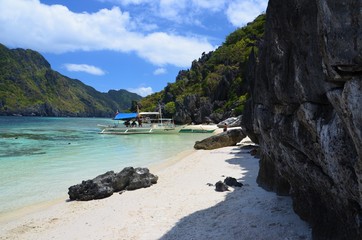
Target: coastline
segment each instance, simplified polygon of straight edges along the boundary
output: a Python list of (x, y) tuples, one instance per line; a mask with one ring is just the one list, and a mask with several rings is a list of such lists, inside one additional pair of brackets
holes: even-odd
[[(131, 191), (127, 191), (122, 194), (115, 193), (110, 198), (85, 202), (66, 202), (66, 199), (58, 200), (30, 211), (7, 220), (0, 219), (0, 239), (131, 239), (276, 239), (311, 239), (311, 232), (308, 226), (293, 212), (291, 199), (287, 197), (282, 197), (258, 187), (255, 180), (258, 172), (258, 160), (251, 156), (246, 150), (242, 150), (238, 147), (227, 147), (210, 151), (194, 150), (183, 152), (164, 162), (149, 167), (151, 172), (159, 176), (158, 183), (148, 188)], [(227, 176), (235, 177), (245, 185), (241, 188), (232, 188), (227, 192), (216, 192), (212, 186), (208, 186), (207, 183), (215, 184), (218, 180), (222, 180)]]

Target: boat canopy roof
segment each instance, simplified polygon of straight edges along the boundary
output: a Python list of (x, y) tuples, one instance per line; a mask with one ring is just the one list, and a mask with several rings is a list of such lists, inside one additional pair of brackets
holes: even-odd
[(118, 113), (114, 118), (114, 120), (129, 120), (137, 118), (140, 114), (140, 116), (153, 115), (160, 115), (160, 113), (158, 112), (140, 112), (139, 114), (137, 113)]
[(132, 119), (137, 118), (138, 114), (136, 113), (118, 113), (114, 118), (114, 120), (128, 120)]

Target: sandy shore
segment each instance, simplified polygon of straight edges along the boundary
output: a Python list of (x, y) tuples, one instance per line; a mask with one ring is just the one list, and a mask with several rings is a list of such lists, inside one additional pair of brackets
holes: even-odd
[[(85, 202), (70, 202), (62, 201), (26, 214), (16, 215), (0, 219), (0, 239), (96, 239), (232, 239), (311, 239), (311, 233), (307, 224), (299, 219), (293, 212), (290, 198), (278, 196), (257, 186), (256, 179), (258, 168), (258, 160), (239, 147), (228, 147), (220, 149), (207, 151), (200, 150), (182, 154), (177, 158), (158, 166), (151, 167), (151, 172), (159, 176), (159, 182), (149, 188), (125, 192), (121, 194), (117, 193), (107, 199)], [(218, 180), (222, 180), (227, 176), (235, 177), (245, 185), (241, 188), (230, 188), (229, 192), (217, 192), (206, 183), (215, 184)]]

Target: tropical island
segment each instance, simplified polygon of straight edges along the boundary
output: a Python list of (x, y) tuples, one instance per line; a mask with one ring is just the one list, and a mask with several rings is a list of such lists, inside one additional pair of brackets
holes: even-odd
[(215, 51), (203, 54), (199, 59), (193, 62), (190, 69), (180, 71), (174, 83), (169, 83), (162, 91), (143, 98), (136, 94), (123, 90), (111, 90), (106, 93), (99, 92), (93, 88), (84, 84), (80, 80), (71, 79), (52, 70), (50, 64), (38, 53), (32, 50), (16, 49), (11, 50), (0, 44), (0, 72), (0, 115), (49, 116), (108, 117), (113, 117), (116, 111), (135, 111), (137, 102), (141, 111), (157, 112), (160, 104), (165, 117), (173, 117), (177, 124), (213, 122), (217, 123), (229, 117), (241, 115), (247, 98), (247, 86), (245, 79), (245, 72), (249, 55), (252, 51), (256, 51), (258, 42), (262, 38), (264, 31), (265, 15), (261, 15), (252, 22), (243, 28), (238, 29), (227, 37), (225, 42)]
[[(236, 115), (243, 115), (241, 127), (253, 143), (257, 144), (260, 161), (253, 158), (244, 148), (232, 147), (209, 151), (196, 151), (175, 163), (169, 163), (168, 167), (158, 166), (153, 168), (159, 177), (156, 185), (141, 191), (124, 193), (100, 202), (64, 203), (50, 209), (45, 217), (38, 214), (34, 224), (32, 216), (24, 219), (21, 226), (7, 222), (8, 236), (13, 237), (23, 232), (32, 238), (52, 236), (60, 238), (68, 230), (87, 225), (100, 238), (134, 237), (138, 239), (178, 239), (195, 237), (201, 239), (276, 239), (280, 238), (303, 239), (362, 239), (362, 233), (362, 76), (361, 37), (360, 28), (362, 3), (350, 0), (339, 3), (328, 1), (270, 0), (266, 14), (260, 16), (253, 22), (229, 35), (223, 45), (213, 52), (205, 53), (192, 63), (191, 69), (180, 72), (175, 82), (167, 85), (163, 91), (142, 99), (135, 99), (144, 110), (154, 111), (157, 103), (162, 103), (163, 111), (180, 123), (191, 122), (199, 123), (214, 122)], [(13, 57), (1, 58), (0, 105), (1, 114), (24, 113), (85, 116), (110, 116), (113, 107), (121, 107), (116, 100), (110, 101), (108, 95), (100, 94), (76, 81), (70, 80), (51, 71), (43, 58), (29, 50), (9, 50), (2, 46), (1, 54), (17, 53), (35, 55), (38, 77), (33, 78), (26, 89), (18, 89), (15, 80), (5, 74), (14, 72), (5, 68)], [(74, 92), (74, 106), (80, 106), (71, 112), (63, 111), (51, 97), (49, 102), (40, 101), (37, 108), (28, 105), (34, 91), (40, 91), (51, 79), (66, 89), (75, 83), (93, 93), (85, 97), (82, 91)], [(214, 184), (222, 177), (241, 175), (245, 187), (217, 195), (206, 183)], [(14, 96), (9, 98), (9, 92), (22, 97), (14, 103)], [(84, 237), (90, 237), (88, 231), (77, 233)], [(126, 220), (119, 217), (118, 213), (124, 213)], [(284, 216), (282, 220), (276, 220), (275, 216)], [(40, 227), (44, 222), (49, 230)], [(300, 219), (293, 215), (292, 208)], [(98, 96), (96, 103), (93, 96)], [(134, 206), (135, 199), (139, 205)]]

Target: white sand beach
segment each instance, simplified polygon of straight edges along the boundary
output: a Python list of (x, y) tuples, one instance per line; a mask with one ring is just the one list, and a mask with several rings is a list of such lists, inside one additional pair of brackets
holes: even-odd
[[(68, 239), (85, 239), (89, 240), (98, 239), (152, 239), (259, 239), (311, 239), (311, 230), (292, 210), (291, 198), (278, 196), (274, 193), (265, 191), (257, 185), (256, 180), (258, 169), (258, 160), (250, 155), (248, 151), (238, 147), (228, 147), (210, 151), (196, 150), (181, 154), (173, 159), (161, 165), (150, 167), (151, 172), (159, 176), (159, 180), (157, 184), (147, 188), (134, 191), (127, 191), (122, 194), (117, 193), (106, 199), (83, 202), (66, 202), (66, 197), (59, 202), (24, 212), (0, 217), (0, 239)], [(245, 185), (240, 188), (232, 188), (227, 192), (216, 192), (214, 186), (208, 186), (208, 182), (214, 184), (219, 180), (223, 180), (228, 176), (234, 177)]]

